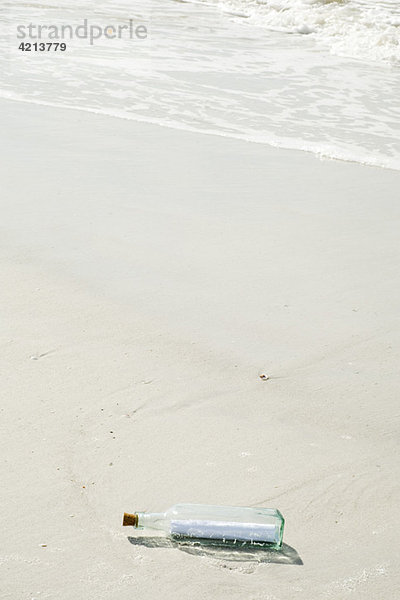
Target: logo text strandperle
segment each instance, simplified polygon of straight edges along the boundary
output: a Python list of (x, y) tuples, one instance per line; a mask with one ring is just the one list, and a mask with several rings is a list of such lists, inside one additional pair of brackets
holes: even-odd
[(145, 40), (148, 36), (148, 28), (143, 24), (135, 24), (133, 19), (129, 19), (128, 24), (109, 25), (103, 26), (89, 23), (88, 19), (84, 19), (82, 24), (74, 26), (70, 25), (49, 25), (29, 23), (29, 25), (17, 25), (17, 39), (23, 39), (40, 40), (44, 39), (53, 40), (89, 39), (90, 44), (93, 45), (95, 41), (101, 38), (112, 39), (121, 39), (126, 37), (130, 39)]

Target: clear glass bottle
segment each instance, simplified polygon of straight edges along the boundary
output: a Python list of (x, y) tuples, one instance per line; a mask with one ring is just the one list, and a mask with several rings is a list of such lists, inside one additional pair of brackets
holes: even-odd
[(149, 529), (162, 531), (173, 539), (182, 540), (192, 539), (213, 540), (223, 544), (236, 545), (255, 545), (279, 548), (282, 544), (284, 524), (284, 519), (278, 509), (203, 505), (197, 504), (178, 504), (173, 506), (164, 513), (150, 513), (140, 512), (132, 514), (124, 513), (123, 526), (130, 525), (140, 529)]

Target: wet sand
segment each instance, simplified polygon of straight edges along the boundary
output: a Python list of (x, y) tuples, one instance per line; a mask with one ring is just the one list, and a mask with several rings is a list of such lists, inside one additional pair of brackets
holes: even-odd
[[(1, 414), (2, 598), (70, 599), (243, 598), (258, 600), (395, 598), (399, 583), (396, 549), (399, 532), (398, 389), (399, 337), (399, 173), (348, 163), (321, 161), (308, 154), (73, 111), (1, 101), (1, 216)], [(139, 539), (120, 525), (123, 511), (159, 511), (177, 502), (278, 507), (286, 518), (284, 553), (256, 555), (177, 547), (159, 539)]]

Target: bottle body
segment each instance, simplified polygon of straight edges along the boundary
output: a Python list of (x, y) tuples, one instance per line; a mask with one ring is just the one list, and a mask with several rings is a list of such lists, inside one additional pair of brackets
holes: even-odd
[(134, 522), (123, 524), (132, 524), (136, 527), (163, 531), (165, 535), (177, 540), (206, 540), (231, 545), (255, 545), (279, 548), (282, 543), (284, 523), (283, 515), (276, 509), (189, 504), (176, 504), (164, 513), (136, 513)]

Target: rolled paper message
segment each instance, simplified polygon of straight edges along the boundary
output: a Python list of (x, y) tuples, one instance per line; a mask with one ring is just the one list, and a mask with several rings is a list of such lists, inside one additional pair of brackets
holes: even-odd
[(209, 539), (219, 539), (243, 541), (256, 542), (264, 542), (277, 543), (279, 540), (279, 532), (277, 527), (273, 524), (241, 523), (205, 520), (171, 520), (171, 535)]

